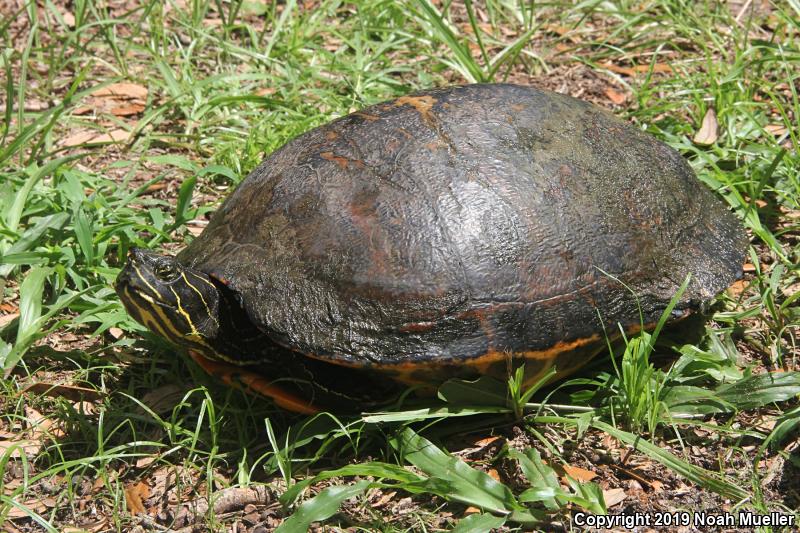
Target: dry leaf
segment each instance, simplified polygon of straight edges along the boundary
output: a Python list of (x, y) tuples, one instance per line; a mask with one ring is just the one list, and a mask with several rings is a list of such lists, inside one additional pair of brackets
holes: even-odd
[(499, 482), (501, 482), (500, 476), (498, 471), (494, 468), (490, 468), (487, 473), (492, 478)]
[(21, 391), (24, 393), (33, 393), (56, 398), (65, 398), (73, 402), (82, 400), (93, 401), (100, 399), (101, 395), (99, 391), (93, 389), (82, 387), (60, 384), (56, 384), (44, 382), (38, 382), (27, 386)]
[(169, 384), (157, 388), (145, 394), (142, 398), (141, 402), (156, 413), (160, 415), (171, 412), (174, 407), (182, 398), (184, 394), (184, 389), (176, 384)]
[(149, 455), (151, 456), (140, 457), (136, 462), (136, 467), (142, 469), (148, 467), (160, 458), (156, 455)]
[[(653, 72), (658, 73), (671, 73), (674, 71), (670, 65), (658, 63), (653, 66)], [(634, 67), (637, 72), (647, 72), (651, 69), (649, 65), (638, 65)]]
[(472, 506), (468, 506), (464, 511), (464, 516), (468, 515), (482, 512), (479, 508)]
[(131, 515), (135, 515), (146, 512), (143, 502), (149, 497), (150, 491), (149, 486), (143, 482), (140, 482), (134, 485), (130, 485), (124, 489), (127, 507), (127, 508)]
[(59, 144), (64, 147), (71, 147), (80, 145), (84, 144), (88, 142), (95, 137), (96, 133), (89, 131), (80, 131), (80, 132), (73, 134), (62, 140)]
[(748, 262), (743, 265), (743, 271), (746, 272), (756, 272), (755, 264), (754, 266), (753, 264)]
[(378, 501), (370, 506), (374, 508), (378, 508), (383, 506), (390, 502), (396, 494), (395, 490), (390, 492), (386, 493), (381, 496)]
[(21, 457), (23, 452), (29, 458), (36, 456), (42, 448), (43, 442), (29, 439), (14, 439), (16, 440), (4, 441), (0, 441), (0, 457), (6, 456), (6, 455), (11, 448), (15, 448), (10, 453), (9, 457), (15, 459)]
[(131, 132), (124, 129), (118, 128), (107, 132), (109, 133), (102, 134), (96, 137), (91, 140), (92, 143), (112, 143), (126, 141), (130, 139)]
[(569, 465), (563, 465), (564, 471), (571, 477), (579, 481), (584, 482), (588, 482), (597, 477), (597, 473), (582, 468)]
[(83, 144), (110, 143), (126, 141), (130, 138), (131, 132), (120, 128), (117, 128), (106, 133), (102, 133), (94, 131), (81, 131), (70, 136), (60, 142), (60, 146), (65, 147), (75, 147)]
[(25, 409), (26, 420), (30, 426), (29, 430), (29, 437), (37, 442), (43, 442), (48, 439), (64, 437), (65, 433), (60, 422), (55, 426), (53, 419), (48, 418), (33, 408), (26, 406)]
[(695, 135), (693, 139), (693, 143), (703, 146), (709, 146), (715, 143), (718, 138), (718, 125), (716, 113), (713, 108), (709, 107), (704, 117), (700, 128)]
[(85, 105), (77, 108), (72, 111), (73, 116), (74, 115), (83, 115), (88, 114), (92, 112), (94, 108), (91, 106)]
[(765, 126), (765, 130), (773, 135), (778, 137), (782, 136), (787, 133), (787, 129), (783, 125), (779, 124), (769, 124)]
[(19, 317), (19, 313), (15, 311), (15, 313), (0, 315), (0, 328), (4, 327), (14, 320), (15, 318)]
[[(44, 498), (42, 499), (33, 499), (21, 502), (25, 507), (38, 514), (46, 513), (48, 507), (52, 508), (55, 504), (55, 501), (51, 498)], [(17, 507), (12, 506), (5, 517), (12, 519), (26, 518), (30, 516), (28, 513)]]
[(601, 445), (605, 449), (609, 451), (615, 450), (619, 449), (619, 445), (617, 440), (609, 434), (605, 434), (602, 439)]
[(77, 413), (82, 413), (88, 415), (95, 414), (96, 410), (96, 406), (94, 403), (86, 401), (79, 401), (73, 403), (73, 407)]
[(127, 116), (134, 115), (140, 113), (145, 109), (144, 105), (136, 103), (131, 104), (118, 106), (111, 109), (111, 113), (117, 116)]
[[(635, 65), (632, 67), (624, 67), (606, 62), (599, 65), (613, 72), (619, 73), (628, 76), (633, 76), (638, 73), (646, 73), (651, 71), (651, 65)], [(652, 66), (652, 71), (655, 73), (671, 73), (672, 69), (669, 65), (658, 63)]]
[(501, 438), (498, 436), (490, 436), (492, 437), (483, 438), (478, 440), (473, 443), (474, 446), (481, 447), (486, 447)]
[(572, 30), (568, 27), (551, 24), (546, 26), (545, 25), (545, 29), (550, 32), (554, 33), (560, 36), (564, 36)]
[(124, 83), (115, 83), (99, 88), (92, 92), (92, 95), (98, 97), (116, 97), (145, 100), (148, 94), (148, 89), (144, 86), (132, 83), (122, 82)]
[(74, 28), (76, 23), (76, 21), (74, 15), (70, 12), (63, 12), (61, 14), (64, 22), (68, 28)]
[[(20, 529), (15, 526), (11, 521), (6, 521), (6, 522), (3, 527), (4, 527), (8, 530), (3, 532), (5, 533), (24, 533)], [(28, 527), (25, 531), (29, 531)]]
[(749, 282), (745, 280), (737, 280), (726, 290), (731, 297), (736, 298), (743, 293), (745, 289), (749, 286)]
[(626, 498), (626, 494), (624, 490), (620, 488), (614, 488), (614, 489), (603, 490), (603, 495), (607, 508), (613, 507), (621, 503)]
[(611, 88), (607, 88), (605, 91), (606, 96), (608, 97), (611, 102), (617, 105), (623, 104), (627, 100), (627, 96)]
[(114, 339), (118, 339), (122, 337), (124, 333), (120, 328), (114, 327), (109, 327), (108, 332)]
[(7, 496), (11, 496), (16, 489), (22, 485), (22, 478), (11, 478), (3, 484), (3, 490), (2, 494)]
[(38, 431), (46, 431), (52, 425), (52, 421), (37, 410), (27, 405), (24, 410), (27, 423), (30, 425), (34, 433)]
[(659, 492), (663, 490), (663, 483), (657, 480), (652, 480), (651, 482), (650, 480), (650, 485), (654, 492)]
[(759, 424), (755, 427), (760, 430), (766, 433), (771, 432), (774, 428), (776, 424), (777, 420), (774, 418), (769, 418), (771, 419), (764, 420)]

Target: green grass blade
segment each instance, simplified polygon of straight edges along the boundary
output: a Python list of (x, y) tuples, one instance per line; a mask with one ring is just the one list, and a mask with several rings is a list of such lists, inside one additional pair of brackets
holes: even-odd
[(188, 220), (187, 215), (187, 210), (190, 203), (197, 180), (196, 174), (183, 181), (179, 190), (178, 200), (176, 206), (175, 220), (172, 226), (172, 229), (176, 228), (183, 224)]
[(20, 286), (19, 323), (17, 335), (17, 341), (31, 333), (32, 326), (41, 318), (42, 296), (45, 282), (47, 278), (52, 272), (52, 268), (40, 267), (35, 267), (30, 269)]
[[(4, 370), (3, 374), (6, 378), (25, 353), (36, 340), (45, 336), (50, 332), (72, 322), (70, 319), (63, 319), (51, 324), (48, 323), (56, 314), (67, 307), (81, 296), (93, 288), (93, 286), (82, 291), (73, 293), (69, 295), (62, 295), (49, 309), (45, 314), (40, 316), (24, 330), (18, 325), (17, 338), (10, 350), (4, 347), (0, 348), (0, 366)], [(22, 300), (23, 294), (22, 287), (20, 293)]]
[(594, 483), (580, 483), (570, 480), (572, 493), (562, 487), (553, 469), (542, 461), (540, 454), (537, 450), (530, 448), (525, 453), (509, 448), (509, 456), (518, 462), (523, 473), (531, 484), (531, 488), (523, 492), (519, 497), (521, 502), (541, 502), (547, 508), (553, 511), (558, 510), (570, 504), (575, 504), (595, 514), (605, 514), (607, 510), (600, 488)]
[(481, 30), (478, 25), (472, 0), (465, 0), (464, 2), (472, 30), (475, 35), (476, 41), (480, 49), (483, 60), (486, 65), (490, 65), (490, 60), (485, 46), (481, 37)]
[(316, 496), (302, 503), (295, 512), (276, 529), (276, 533), (307, 533), (312, 523), (328, 519), (336, 513), (343, 502), (348, 499), (362, 494), (370, 485), (370, 481), (363, 480), (351, 485), (332, 486), (323, 490)]
[(673, 310), (686, 290), (691, 280), (691, 274), (688, 274), (678, 289), (661, 315), (656, 326), (651, 335), (650, 349), (652, 349), (661, 331), (666, 323), (669, 319)]
[(265, 422), (268, 438), (278, 465), (279, 470), (288, 488), (291, 488), (292, 481), (291, 472), (291, 462), (285, 448), (279, 447), (273, 427), (270, 419), (266, 417)]
[[(49, 533), (58, 533), (58, 530), (52, 526), (49, 522), (33, 510), (11, 498), (4, 495), (0, 494), (0, 503), (6, 504), (10, 507), (14, 507), (25, 513), (29, 518), (43, 529)], [(0, 524), (3, 524), (3, 516), (0, 514)]]
[(460, 520), (457, 524), (451, 531), (451, 533), (484, 533), (502, 527), (508, 520), (504, 517), (500, 517), (488, 514), (478, 513), (467, 516)]
[[(618, 429), (609, 424), (596, 420), (592, 422), (592, 426), (611, 435), (624, 443), (628, 444), (689, 480), (703, 487), (736, 501), (740, 501), (750, 497), (749, 493), (740, 487), (723, 479), (719, 475), (693, 465), (679, 458), (662, 448), (653, 444), (637, 435)], [(540, 417), (544, 419), (548, 417)]]
[(475, 62), (467, 46), (460, 42), (442, 13), (428, 0), (416, 0), (417, 5), (421, 8), (424, 22), (425, 20), (433, 32), (434, 36), (448, 47), (455, 58), (456, 62), (453, 66), (458, 67), (459, 72), (465, 77), (468, 82), (474, 83), (487, 81), (487, 77), (482, 68)]
[(348, 465), (338, 469), (324, 471), (314, 477), (304, 479), (291, 486), (285, 493), (280, 496), (280, 500), (283, 505), (290, 505), (297, 499), (304, 490), (315, 483), (336, 477), (357, 476), (370, 476), (380, 479), (389, 479), (399, 482), (398, 486), (406, 490), (420, 492), (413, 487), (422, 486), (426, 479), (400, 466), (376, 461)]
[(488, 77), (490, 80), (494, 80), (495, 75), (502, 65), (509, 61), (513, 61), (532, 37), (539, 27), (534, 27), (529, 29), (514, 41), (507, 46), (492, 59)]
[(729, 385), (724, 385), (715, 391), (716, 396), (740, 409), (752, 409), (766, 405), (770, 403), (789, 400), (800, 394), (800, 372), (780, 372), (776, 373), (767, 373), (751, 376)]
[(409, 428), (404, 428), (398, 436), (391, 441), (393, 446), (403, 458), (433, 478), (446, 482), (449, 487), (449, 499), (475, 506), (486, 511), (508, 516), (513, 510), (522, 510), (509, 488), (497, 481), (487, 474), (471, 467), (458, 458), (448, 454)]
[(68, 214), (64, 212), (58, 212), (37, 219), (34, 225), (25, 230), (21, 236), (6, 250), (0, 256), (0, 277), (8, 277), (15, 265), (6, 263), (6, 259), (10, 256), (23, 253), (28, 250), (36, 244), (47, 230), (52, 229), (57, 230), (62, 228), (69, 218)]
[[(62, 165), (85, 156), (77, 154), (48, 161), (46, 164), (40, 167), (34, 164), (24, 170), (28, 177), (23, 185), (17, 192), (9, 210), (3, 217), (6, 227), (12, 231), (17, 232), (21, 220), (23, 211), (28, 203), (31, 193), (39, 181), (44, 177), (54, 172)], [(0, 158), (0, 164), (2, 164), (2, 158)]]
[(508, 451), (510, 457), (517, 462), (528, 481), (534, 489), (549, 489), (553, 492), (547, 497), (543, 495), (535, 500), (543, 503), (545, 507), (551, 510), (555, 510), (560, 508), (555, 499), (555, 489), (560, 489), (560, 484), (554, 470), (548, 466), (544, 464), (538, 451), (532, 448), (528, 449), (524, 454), (518, 450), (511, 448)]
[(474, 405), (507, 407), (508, 401), (508, 388), (506, 384), (489, 376), (484, 376), (472, 381), (457, 379), (451, 379), (442, 384), (438, 390), (439, 398), (453, 405)]
[(765, 446), (770, 445), (774, 448), (778, 448), (783, 444), (789, 441), (792, 437), (797, 438), (800, 433), (800, 407), (799, 407), (785, 413), (778, 419), (775, 427), (763, 444)]
[(289, 19), (296, 9), (296, 0), (288, 0), (285, 5), (283, 10), (275, 26), (269, 41), (264, 52), (265, 59), (269, 59), (273, 49)]
[(92, 220), (83, 208), (78, 208), (75, 213), (74, 217), (74, 229), (75, 235), (87, 265), (91, 267), (94, 262), (93, 224)]
[(508, 407), (485, 407), (477, 405), (475, 406), (433, 408), (423, 408), (415, 410), (382, 412), (372, 413), (364, 413), (361, 420), (367, 423), (374, 423), (409, 422), (435, 418), (439, 419), (480, 415), (504, 414), (513, 412)]

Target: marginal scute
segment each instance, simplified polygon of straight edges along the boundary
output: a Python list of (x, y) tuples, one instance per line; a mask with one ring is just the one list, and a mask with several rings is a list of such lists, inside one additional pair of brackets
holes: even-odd
[(747, 242), (740, 222), (698, 179), (677, 152), (606, 111), (567, 96), (509, 84), (460, 86), (423, 92), (373, 106), (301, 135), (270, 155), (227, 199), (204, 232), (179, 255), (179, 261), (223, 280), (238, 295), (251, 320), (280, 346), (338, 365), (375, 369), (407, 382), (488, 373), (499, 374), (524, 361), (536, 376), (554, 362), (560, 371), (576, 368), (604, 346), (602, 332), (656, 321), (687, 275), (693, 278), (676, 308), (692, 311), (740, 276)]

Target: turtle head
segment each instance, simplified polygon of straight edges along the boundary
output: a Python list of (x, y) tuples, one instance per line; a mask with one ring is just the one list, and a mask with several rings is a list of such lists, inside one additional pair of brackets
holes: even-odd
[(115, 289), (127, 311), (142, 325), (173, 343), (207, 352), (211, 343), (219, 333), (220, 291), (208, 275), (183, 265), (175, 257), (156, 254), (145, 250), (134, 248), (130, 252), (126, 264), (115, 281)]

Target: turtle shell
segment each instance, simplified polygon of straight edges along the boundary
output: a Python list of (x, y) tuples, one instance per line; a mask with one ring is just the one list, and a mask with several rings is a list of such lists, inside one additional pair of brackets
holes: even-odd
[(547, 366), (561, 356), (560, 371), (582, 364), (603, 342), (603, 329), (616, 332), (618, 323), (629, 330), (657, 320), (688, 274), (692, 278), (676, 309), (695, 310), (741, 275), (747, 241), (740, 222), (698, 179), (679, 153), (603, 109), (567, 96), (512, 84), (479, 84), (421, 92), (366, 108), (301, 135), (274, 152), (240, 184), (217, 211), (205, 231), (178, 256), (180, 261), (224, 281), (234, 291), (252, 321), (282, 347), (336, 364), (449, 376), (472, 372), (506, 372), (509, 361), (520, 360)]

